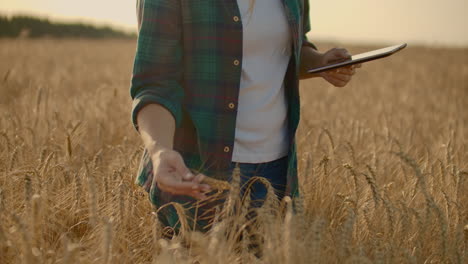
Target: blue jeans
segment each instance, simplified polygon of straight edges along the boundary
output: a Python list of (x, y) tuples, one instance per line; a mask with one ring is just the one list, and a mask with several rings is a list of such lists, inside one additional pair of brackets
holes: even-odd
[[(236, 164), (240, 167), (240, 175), (241, 197), (245, 192), (247, 187), (247, 183), (252, 177), (257, 176), (265, 178), (270, 182), (278, 199), (280, 200), (285, 196), (286, 182), (286, 178), (288, 166), (288, 156), (273, 161), (262, 163), (257, 163), (253, 164), (249, 163), (242, 163), (232, 162), (229, 170), (231, 177)], [(252, 200), (251, 206), (256, 208), (262, 206), (267, 194), (267, 189), (263, 183), (257, 181), (251, 185), (250, 194), (251, 202)]]

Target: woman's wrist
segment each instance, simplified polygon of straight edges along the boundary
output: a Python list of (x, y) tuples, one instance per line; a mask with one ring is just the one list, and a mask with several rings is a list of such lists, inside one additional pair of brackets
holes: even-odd
[(163, 151), (167, 150), (171, 150), (172, 149), (162, 144), (155, 141), (152, 142), (147, 145), (146, 148), (150, 156), (156, 155)]
[(303, 46), (301, 53), (300, 74), (300, 79), (306, 79), (315, 77), (319, 77), (319, 75), (317, 74), (312, 74), (308, 73), (308, 70), (319, 67), (323, 66), (324, 62), (324, 54), (316, 50), (309, 46)]

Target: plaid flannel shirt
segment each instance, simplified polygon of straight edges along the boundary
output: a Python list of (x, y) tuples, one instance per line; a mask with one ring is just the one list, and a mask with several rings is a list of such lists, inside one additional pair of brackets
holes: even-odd
[[(174, 142), (174, 149), (182, 155), (187, 166), (209, 176), (220, 179), (227, 180), (226, 170), (231, 162), (235, 133), (237, 109), (242, 66), (243, 27), (236, 0), (137, 0), (137, 8), (139, 32), (130, 92), (133, 100), (132, 121), (137, 130), (137, 112), (148, 104), (158, 104), (168, 109), (175, 119), (177, 125)], [(295, 197), (298, 193), (297, 164), (294, 137), (299, 121), (299, 81), (298, 76), (301, 47), (305, 45), (314, 47), (312, 43), (308, 42), (305, 35), (309, 30), (309, 11), (308, 0), (279, 0), (283, 3), (292, 35), (293, 51), (285, 78), (285, 90), (288, 106), (288, 124), (290, 139), (289, 163), (288, 168), (286, 194)], [(193, 210), (194, 199), (184, 196), (177, 196), (162, 192), (156, 186), (152, 186), (152, 165), (146, 149), (143, 154), (136, 182), (148, 191), (151, 202), (158, 207), (171, 202), (178, 202)], [(176, 226), (179, 220), (173, 208), (167, 208), (160, 217), (167, 226)]]

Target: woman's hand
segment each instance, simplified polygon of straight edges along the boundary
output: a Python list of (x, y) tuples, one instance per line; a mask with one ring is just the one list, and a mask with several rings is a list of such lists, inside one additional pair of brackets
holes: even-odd
[(175, 129), (175, 120), (170, 112), (162, 106), (157, 104), (148, 104), (139, 111), (137, 117), (139, 130), (144, 144), (151, 158), (153, 169), (153, 176), (152, 187), (158, 187), (162, 191), (178, 195), (185, 195), (193, 197), (197, 199), (206, 199), (204, 193), (210, 191), (210, 186), (205, 184), (201, 184), (205, 176), (201, 175), (194, 176), (186, 166), (181, 155), (177, 152), (173, 150), (173, 145)]
[[(361, 67), (361, 64), (354, 65), (343, 67), (319, 73), (319, 75), (331, 84), (337, 87), (345, 87), (352, 78), (356, 71), (355, 69)], [(351, 56), (346, 49), (338, 48), (333, 48), (328, 51), (322, 55), (322, 65), (325, 66), (338, 61), (345, 61), (351, 59)]]
[(152, 184), (153, 186), (157, 185), (162, 191), (177, 195), (186, 195), (198, 199), (207, 199), (205, 193), (210, 191), (211, 189), (209, 185), (201, 183), (205, 177), (203, 174), (193, 175), (185, 165), (182, 156), (176, 151), (166, 148), (161, 148), (152, 151), (151, 158), (153, 165), (153, 180)]

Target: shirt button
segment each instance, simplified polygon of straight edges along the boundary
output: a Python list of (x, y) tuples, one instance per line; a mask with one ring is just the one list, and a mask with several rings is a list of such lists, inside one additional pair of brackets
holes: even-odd
[(228, 107), (231, 109), (234, 109), (235, 105), (234, 103), (229, 103)]
[(238, 22), (239, 21), (239, 17), (238, 16), (234, 16), (233, 19), (233, 21)]
[(231, 150), (230, 149), (227, 145), (225, 148), (224, 146), (224, 152), (227, 153)]
[(240, 64), (239, 60), (234, 60), (233, 63), (236, 67), (237, 66)]

